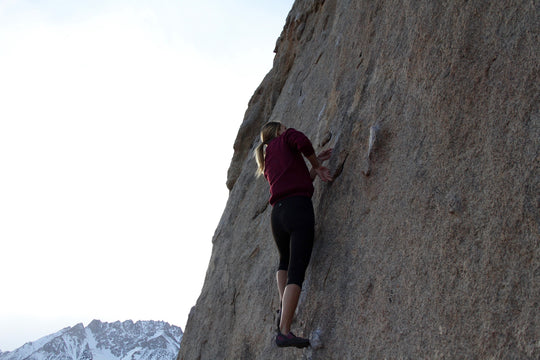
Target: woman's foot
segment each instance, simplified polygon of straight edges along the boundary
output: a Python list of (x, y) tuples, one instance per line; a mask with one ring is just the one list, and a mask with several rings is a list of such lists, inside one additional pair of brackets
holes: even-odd
[(295, 336), (291, 331), (287, 335), (283, 335), (280, 331), (276, 337), (276, 343), (278, 347), (291, 347), (304, 348), (310, 345), (309, 339), (299, 337)]

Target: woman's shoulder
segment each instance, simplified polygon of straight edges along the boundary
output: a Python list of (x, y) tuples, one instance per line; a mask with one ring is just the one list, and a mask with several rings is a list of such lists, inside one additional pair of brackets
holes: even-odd
[(282, 134), (287, 138), (292, 138), (305, 137), (306, 135), (300, 131), (293, 128), (289, 128)]
[(284, 133), (284, 134), (288, 134), (301, 133), (300, 131), (294, 128), (287, 128), (285, 132)]
[(303, 144), (307, 141), (309, 141), (306, 135), (302, 132), (293, 128), (288, 128), (283, 134), (286, 141), (287, 142), (291, 144), (298, 145), (299, 143)]

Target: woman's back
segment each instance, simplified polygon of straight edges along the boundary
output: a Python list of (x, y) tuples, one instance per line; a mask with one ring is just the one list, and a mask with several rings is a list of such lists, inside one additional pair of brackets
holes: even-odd
[(311, 197), (314, 190), (310, 174), (302, 155), (307, 156), (314, 154), (314, 150), (308, 138), (302, 133), (294, 129), (288, 129), (283, 133), (269, 142), (266, 149), (264, 174), (270, 185), (270, 202), (272, 205), (279, 200), (292, 196), (304, 196)]

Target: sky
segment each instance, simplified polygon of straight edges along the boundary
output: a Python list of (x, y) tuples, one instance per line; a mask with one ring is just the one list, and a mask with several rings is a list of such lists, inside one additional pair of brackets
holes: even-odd
[(294, 0), (107, 0), (0, 0), (0, 350), (9, 351), (66, 327), (91, 321), (160, 320), (185, 328), (188, 315), (200, 292), (211, 252), (211, 240), (227, 201), (226, 174), (233, 152), (232, 147), (250, 97), (272, 66), (273, 50)]

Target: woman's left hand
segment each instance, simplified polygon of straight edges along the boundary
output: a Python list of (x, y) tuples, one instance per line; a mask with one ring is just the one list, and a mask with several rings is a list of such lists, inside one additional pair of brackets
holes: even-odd
[(318, 155), (317, 157), (318, 159), (321, 163), (327, 160), (331, 157), (333, 149), (331, 148), (326, 150), (325, 150)]
[(327, 168), (323, 166), (318, 167), (320, 168), (314, 169), (314, 170), (319, 177), (320, 177), (322, 181), (327, 182), (332, 181), (333, 179), (330, 173), (330, 170)]

